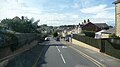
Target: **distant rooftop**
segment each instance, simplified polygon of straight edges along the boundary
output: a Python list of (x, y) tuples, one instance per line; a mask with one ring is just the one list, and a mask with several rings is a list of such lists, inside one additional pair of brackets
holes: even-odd
[(94, 23), (95, 25), (101, 28), (107, 27), (109, 26), (105, 23)]
[(107, 30), (104, 32), (102, 33), (107, 33), (111, 34), (115, 33), (115, 28), (116, 27), (112, 28), (108, 30)]

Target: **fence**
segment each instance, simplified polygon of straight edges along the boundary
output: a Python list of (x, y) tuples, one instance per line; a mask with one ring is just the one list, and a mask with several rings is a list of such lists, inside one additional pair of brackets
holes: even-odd
[(101, 50), (100, 51), (112, 56), (113, 56), (120, 59), (120, 39), (102, 39), (104, 40), (100, 39), (95, 39), (90, 37), (84, 36), (82, 34), (82, 36), (78, 34), (74, 34), (73, 37), (73, 38), (77, 40), (85, 43), (89, 45), (97, 48)]
[(100, 49), (101, 40), (99, 40), (89, 37), (83, 35), (79, 35), (75, 34), (74, 33), (73, 38), (77, 40), (85, 43), (95, 47), (99, 49)]

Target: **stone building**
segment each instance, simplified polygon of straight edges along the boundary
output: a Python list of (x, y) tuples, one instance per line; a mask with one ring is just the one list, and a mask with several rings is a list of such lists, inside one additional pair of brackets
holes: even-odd
[(115, 32), (117, 36), (119, 36), (120, 38), (120, 0), (117, 0), (114, 2), (115, 6), (115, 22), (116, 32)]

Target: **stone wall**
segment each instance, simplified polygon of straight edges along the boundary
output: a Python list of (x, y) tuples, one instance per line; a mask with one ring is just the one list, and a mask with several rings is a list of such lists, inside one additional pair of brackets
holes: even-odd
[(116, 11), (115, 9), (116, 13), (116, 18), (115, 16), (116, 22), (116, 35), (119, 36), (120, 36), (120, 3), (116, 4), (115, 8), (116, 6)]

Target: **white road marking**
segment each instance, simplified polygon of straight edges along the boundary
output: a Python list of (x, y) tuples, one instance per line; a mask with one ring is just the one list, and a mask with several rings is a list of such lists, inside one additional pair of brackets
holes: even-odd
[(67, 48), (67, 46), (62, 46), (62, 48)]
[(62, 59), (65, 64), (66, 62), (62, 54), (60, 54)]
[(57, 45), (56, 47), (59, 53), (60, 52), (61, 52), (59, 48), (58, 47)]

